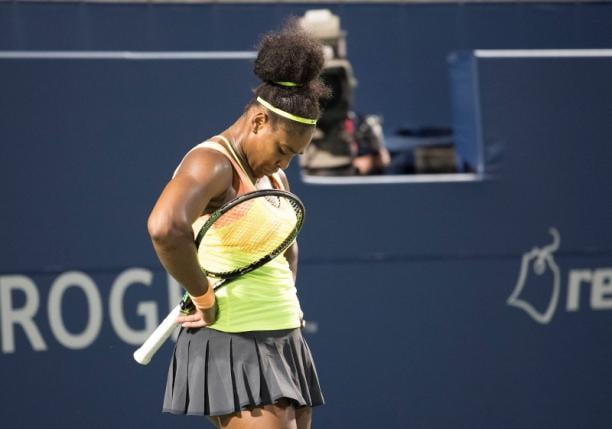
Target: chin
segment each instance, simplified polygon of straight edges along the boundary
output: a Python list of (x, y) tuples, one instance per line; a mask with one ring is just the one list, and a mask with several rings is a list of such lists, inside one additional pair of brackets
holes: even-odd
[(261, 170), (256, 173), (258, 177), (259, 178), (265, 176), (273, 175), (276, 170), (268, 168), (262, 168)]

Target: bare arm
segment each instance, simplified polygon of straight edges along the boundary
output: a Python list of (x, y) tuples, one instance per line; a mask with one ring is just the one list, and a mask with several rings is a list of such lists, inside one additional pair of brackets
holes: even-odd
[[(295, 242), (285, 251), (284, 255), (287, 260), (289, 264), (290, 269), (293, 274), (294, 283), (297, 279), (298, 259), (298, 248), (297, 241), (293, 241)], [(285, 190), (289, 191), (290, 187), (287, 178), (285, 174), (281, 169), (278, 173)]]
[(207, 148), (197, 148), (187, 155), (174, 178), (166, 186), (155, 205), (148, 219), (148, 230), (155, 250), (164, 268), (193, 296), (200, 296), (208, 290), (208, 282), (201, 269), (197, 257), (192, 228), (192, 224), (202, 213), (212, 198), (226, 191), (232, 185), (232, 168), (230, 162), (222, 155)]
[[(294, 283), (295, 283), (297, 279), (298, 259), (299, 254), (297, 241), (294, 241), (292, 245), (285, 251), (284, 255), (288, 262), (291, 271), (292, 271)], [(283, 183), (285, 190), (289, 191), (290, 189), (288, 181), (286, 176), (282, 170), (279, 170), (279, 174), (280, 178)], [(300, 308), (300, 320), (301, 328), (305, 328), (304, 314)]]
[(295, 283), (297, 278), (298, 260), (298, 246), (295, 240), (294, 243), (285, 251), (284, 255), (288, 262), (290, 270), (292, 271), (294, 283)]

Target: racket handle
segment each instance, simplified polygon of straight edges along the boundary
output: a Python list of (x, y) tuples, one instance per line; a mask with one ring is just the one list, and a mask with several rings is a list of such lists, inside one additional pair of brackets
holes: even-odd
[(175, 307), (147, 339), (140, 348), (135, 351), (133, 355), (136, 362), (143, 365), (147, 365), (158, 350), (175, 330), (177, 326), (176, 320), (181, 312), (181, 303)]

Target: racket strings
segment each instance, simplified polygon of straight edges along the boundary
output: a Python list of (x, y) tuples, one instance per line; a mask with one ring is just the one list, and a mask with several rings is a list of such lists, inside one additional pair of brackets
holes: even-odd
[(303, 214), (301, 207), (291, 199), (277, 196), (266, 196), (259, 198), (253, 198), (236, 205), (216, 218), (203, 237), (199, 250), (199, 257), (202, 268), (212, 276), (224, 277), (245, 267), (252, 265), (265, 258), (270, 258), (278, 255), (277, 249), (283, 249), (294, 240), (302, 220)]

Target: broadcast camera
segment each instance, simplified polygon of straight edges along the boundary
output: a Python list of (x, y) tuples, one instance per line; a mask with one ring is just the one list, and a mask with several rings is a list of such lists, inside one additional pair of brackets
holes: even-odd
[(321, 77), (332, 92), (331, 98), (322, 104), (322, 115), (318, 123), (312, 142), (300, 159), (300, 163), (305, 173), (310, 175), (331, 176), (340, 176), (360, 174), (372, 174), (381, 172), (384, 165), (385, 154), (380, 117), (356, 115), (353, 110), (353, 92), (357, 85), (350, 62), (346, 56), (346, 32), (341, 29), (339, 17), (327, 9), (307, 11), (300, 21), (302, 27), (322, 42), (324, 46), (325, 62)]

